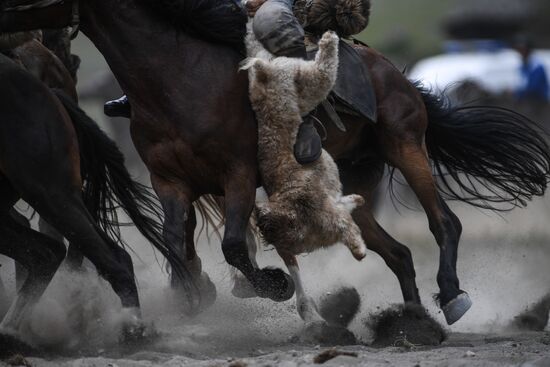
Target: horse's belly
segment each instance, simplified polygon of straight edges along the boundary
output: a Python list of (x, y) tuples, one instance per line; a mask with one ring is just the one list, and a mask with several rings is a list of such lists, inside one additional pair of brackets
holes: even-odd
[(207, 194), (223, 195), (223, 177), (221, 177), (221, 168), (213, 164), (207, 160), (193, 152), (188, 145), (184, 144), (181, 140), (175, 139), (175, 140), (158, 144), (147, 149), (146, 157), (144, 160), (151, 173), (168, 181), (176, 184), (185, 185), (193, 190), (196, 195)]

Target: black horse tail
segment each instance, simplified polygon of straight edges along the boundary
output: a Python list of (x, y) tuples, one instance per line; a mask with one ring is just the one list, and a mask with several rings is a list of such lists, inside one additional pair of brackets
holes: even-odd
[(132, 179), (124, 164), (124, 156), (115, 144), (83, 110), (64, 93), (59, 90), (53, 90), (67, 111), (73, 123), (78, 139), (80, 154), (81, 174), (84, 185), (83, 190), (83, 200), (88, 210), (101, 229), (116, 243), (126, 246), (121, 236), (120, 226), (129, 224), (118, 221), (117, 208), (122, 208), (142, 235), (165, 257), (170, 264), (173, 271), (182, 279), (182, 283), (190, 295), (196, 288), (190, 281), (191, 277), (186, 265), (174, 250), (167, 246), (163, 238), (162, 229), (163, 212), (155, 195), (148, 187), (137, 182)]
[(464, 202), (481, 208), (501, 211), (524, 205), (535, 196), (542, 196), (546, 190), (550, 169), (550, 150), (544, 130), (537, 124), (521, 114), (504, 108), (488, 106), (468, 106), (454, 107), (444, 95), (439, 96), (420, 86), (416, 85), (423, 98), (427, 110), (429, 122), (426, 134), (426, 143), (429, 156), (432, 160), (440, 192), (447, 198)]

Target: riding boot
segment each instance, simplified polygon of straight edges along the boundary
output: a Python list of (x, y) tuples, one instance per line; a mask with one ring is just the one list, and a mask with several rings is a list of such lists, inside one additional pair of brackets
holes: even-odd
[(120, 117), (131, 118), (131, 107), (128, 99), (126, 95), (125, 95), (120, 98), (115, 100), (109, 101), (104, 104), (104, 114), (110, 117)]
[(314, 162), (320, 158), (322, 151), (322, 144), (321, 139), (314, 125), (313, 118), (309, 115), (304, 118), (303, 122), (299, 127), (299, 129), (294, 147), (294, 154), (297, 162), (303, 165)]

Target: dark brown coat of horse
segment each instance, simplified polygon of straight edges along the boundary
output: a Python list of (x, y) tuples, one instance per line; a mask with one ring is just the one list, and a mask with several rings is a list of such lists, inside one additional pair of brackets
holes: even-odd
[[(88, 0), (80, 2), (81, 29), (103, 54), (133, 106), (131, 133), (138, 151), (150, 171), (153, 184), (164, 208), (166, 241), (186, 259), (195, 276), (184, 281), (196, 283), (201, 271), (192, 240), (197, 218), (192, 203), (205, 194), (223, 195), (225, 199), (225, 227), (222, 249), (228, 263), (238, 268), (253, 285), (258, 295), (279, 300), (291, 283), (283, 271), (256, 268), (249, 259), (245, 242), (245, 234), (250, 214), (254, 206), (255, 190), (260, 183), (256, 161), (257, 147), (256, 126), (248, 98), (246, 73), (237, 71), (242, 56), (234, 47), (206, 41), (171, 24), (147, 5), (154, 2), (158, 7), (171, 2), (140, 0)], [(369, 203), (386, 164), (399, 169), (418, 197), (427, 215), (430, 228), (440, 248), (440, 264), (437, 280), (440, 289), (439, 300), (449, 323), (457, 321), (471, 305), (468, 297), (460, 288), (456, 270), (457, 250), (462, 228), (459, 220), (443, 200), (444, 196), (489, 208), (492, 203), (524, 204), (534, 195), (542, 195), (546, 189), (550, 158), (546, 141), (532, 123), (518, 114), (498, 108), (455, 108), (411, 83), (386, 59), (374, 49), (357, 44), (356, 49), (370, 69), (378, 103), (377, 124), (351, 115), (342, 116), (348, 132), (344, 134), (327, 122), (328, 137), (324, 145), (338, 163), (345, 192), (361, 194)], [(394, 239), (375, 221), (370, 205), (365, 205), (354, 214), (369, 249), (378, 253), (398, 277), (405, 302), (420, 302), (411, 254), (408, 248)], [(37, 10), (21, 22), (0, 17), (0, 29), (6, 30), (59, 25), (48, 22), (47, 12), (58, 23), (62, 16), (69, 17), (70, 1), (59, 6)], [(198, 9), (196, 14), (186, 14), (188, 18), (199, 17), (201, 8), (210, 0), (181, 0), (190, 9)], [(434, 178), (430, 159), (443, 180), (438, 184)]]
[(185, 267), (181, 260), (164, 245), (160, 222), (160, 206), (148, 188), (132, 180), (124, 165), (124, 158), (116, 146), (77, 105), (73, 79), (60, 60), (38, 42), (32, 41), (13, 50), (15, 61), (0, 54), (0, 195), (0, 253), (13, 259), (27, 270), (27, 276), (0, 328), (4, 332), (18, 332), (21, 322), (43, 293), (65, 256), (65, 244), (31, 229), (15, 220), (9, 212), (19, 199), (23, 199), (91, 261), (120, 297), (122, 305), (130, 310), (135, 317), (128, 326), (134, 331), (140, 330), (140, 305), (131, 258), (122, 246), (116, 209), (121, 207), (129, 216), (140, 231), (168, 260), (177, 274), (184, 274)]

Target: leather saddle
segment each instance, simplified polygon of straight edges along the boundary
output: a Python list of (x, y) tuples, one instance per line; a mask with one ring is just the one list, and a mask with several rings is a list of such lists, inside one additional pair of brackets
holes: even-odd
[[(339, 69), (336, 83), (329, 97), (321, 105), (325, 110), (332, 121), (342, 132), (346, 130), (337, 113), (343, 113), (352, 114), (365, 117), (374, 123), (377, 121), (377, 103), (375, 94), (370, 75), (370, 71), (353, 46), (341, 39), (339, 46)], [(316, 42), (312, 42), (308, 39), (307, 51), (309, 60), (314, 58), (318, 48)]]

